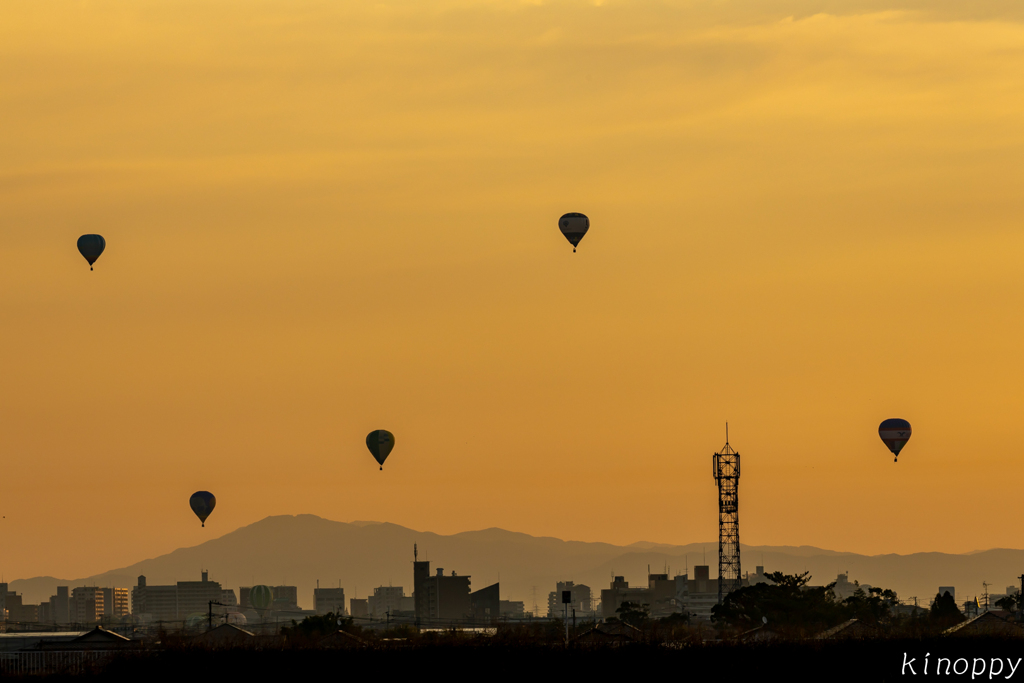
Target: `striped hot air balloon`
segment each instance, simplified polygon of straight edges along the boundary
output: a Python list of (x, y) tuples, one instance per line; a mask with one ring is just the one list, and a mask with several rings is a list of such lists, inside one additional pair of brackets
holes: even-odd
[(366, 444), (371, 453), (380, 466), (381, 471), (383, 468), (383, 464), (395, 445), (395, 438), (393, 434), (386, 430), (376, 430), (367, 435), (366, 440)]
[(885, 444), (894, 455), (894, 462), (896, 462), (899, 454), (908, 441), (911, 435), (911, 426), (909, 422), (903, 419), (895, 418), (883, 420), (879, 427), (879, 436)]
[(273, 604), (274, 599), (272, 587), (264, 585), (252, 586), (250, 590), (248, 599), (252, 608), (260, 612), (268, 610)]
[(575, 253), (577, 246), (589, 229), (589, 218), (585, 215), (581, 213), (566, 213), (558, 221), (560, 231), (572, 245)]

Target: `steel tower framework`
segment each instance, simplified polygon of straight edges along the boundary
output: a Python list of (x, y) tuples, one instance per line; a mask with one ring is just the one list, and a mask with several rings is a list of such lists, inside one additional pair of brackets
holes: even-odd
[(740, 475), (740, 454), (731, 448), (728, 441), (728, 426), (726, 432), (726, 443), (723, 449), (713, 455), (713, 475), (719, 490), (719, 558), (718, 603), (722, 604), (725, 595), (740, 587), (741, 574), (738, 505), (738, 486)]

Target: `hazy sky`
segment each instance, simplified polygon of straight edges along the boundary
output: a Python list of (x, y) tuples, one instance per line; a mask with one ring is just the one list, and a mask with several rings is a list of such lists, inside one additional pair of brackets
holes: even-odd
[[(741, 539), (749, 544), (804, 544), (869, 553), (1021, 547), (1019, 487), (1024, 473), (1024, 266), (1024, 11), (1018, 2), (921, 2), (411, 0), (373, 3), (348, 0), (10, 1), (0, 5), (0, 514), (3, 576), (84, 576), (206, 540), (271, 514), (312, 513), (338, 520), (374, 519), (444, 533), (493, 526), (578, 540), (690, 542), (717, 538), (717, 511), (710, 455), (724, 443), (724, 421), (742, 458)], [(876, 434), (879, 421), (908, 418), (915, 434), (896, 466)], [(567, 211), (587, 212), (593, 226), (575, 255), (556, 227)], [(381, 473), (365, 448), (365, 434), (380, 427), (394, 432), (398, 444)], [(74, 241), (89, 231), (104, 234), (108, 249), (90, 272)], [(219, 505), (203, 530), (186, 503), (198, 488), (215, 492)]]

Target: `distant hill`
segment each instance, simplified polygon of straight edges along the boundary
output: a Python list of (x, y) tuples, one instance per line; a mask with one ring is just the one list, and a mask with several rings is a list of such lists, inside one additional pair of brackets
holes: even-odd
[[(50, 598), (58, 585), (134, 586), (142, 573), (151, 585), (199, 579), (202, 568), (210, 570), (210, 578), (231, 589), (256, 583), (298, 585), (301, 606), (312, 607), (312, 591), (318, 579), (322, 586), (337, 586), (339, 579), (348, 597), (365, 597), (377, 585), (403, 586), (411, 594), (413, 545), (418, 543), (420, 559), (429, 559), (434, 567), (471, 576), (473, 590), (501, 581), (503, 599), (522, 600), (531, 609), (534, 586), (542, 614), (546, 609), (546, 596), (561, 579), (587, 584), (596, 591), (607, 587), (612, 575), (622, 575), (633, 585), (645, 585), (647, 571), (676, 574), (701, 563), (705, 550), (712, 577), (717, 573), (717, 542), (697, 543), (681, 546), (643, 542), (627, 546), (559, 540), (494, 528), (445, 536), (388, 523), (331, 521), (311, 515), (269, 517), (205, 543), (94, 576), (71, 580), (43, 577), (11, 581), (10, 586), (32, 604)], [(850, 580), (895, 589), (904, 599), (915, 595), (926, 605), (941, 584), (956, 586), (958, 601), (982, 592), (982, 580), (991, 583), (990, 592), (998, 593), (1019, 582), (1014, 577), (1024, 574), (1024, 550), (997, 549), (959, 555), (939, 553), (867, 556), (803, 546), (741, 546), (743, 569), (753, 572), (755, 565), (764, 565), (766, 571), (811, 572), (814, 585), (832, 582), (840, 571), (850, 571)]]

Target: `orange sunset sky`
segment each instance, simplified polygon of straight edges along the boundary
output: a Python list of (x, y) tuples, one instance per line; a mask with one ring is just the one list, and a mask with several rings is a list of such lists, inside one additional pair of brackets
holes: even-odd
[[(742, 458), (741, 539), (748, 544), (804, 544), (872, 554), (1024, 547), (1019, 483), (1024, 475), (1024, 124), (1024, 11), (1018, 2), (805, 1), (345, 0), (11, 0), (0, 5), (0, 499), (0, 570), (6, 578), (87, 576), (215, 537), (268, 515), (311, 513), (338, 520), (382, 520), (443, 534), (493, 526), (564, 539), (685, 543), (717, 538), (717, 509), (710, 455), (724, 444), (724, 422)], [(889, 416), (910, 420), (915, 434), (896, 466), (875, 430)], [(592, 228), (575, 255), (555, 223), (568, 210), (588, 213)], [(394, 432), (397, 444), (382, 473), (365, 448), (365, 434), (380, 427)], [(91, 231), (106, 236), (107, 250), (90, 273), (74, 242)], [(203, 530), (187, 505), (197, 489), (214, 491), (219, 505)]]

